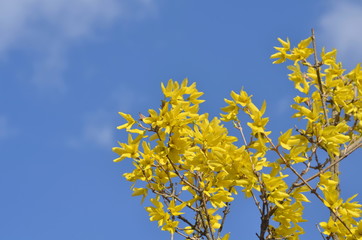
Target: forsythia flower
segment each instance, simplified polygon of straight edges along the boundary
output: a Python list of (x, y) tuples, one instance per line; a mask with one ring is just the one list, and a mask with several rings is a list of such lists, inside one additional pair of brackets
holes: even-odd
[[(113, 161), (118, 162), (127, 158), (132, 159), (133, 167), (132, 171), (124, 174), (126, 180), (132, 182), (132, 196), (142, 196), (142, 202), (147, 199), (153, 205), (145, 207), (150, 217), (150, 221), (157, 221), (160, 228), (172, 234), (179, 234), (188, 239), (203, 239), (228, 240), (230, 234), (221, 235), (226, 216), (229, 212), (231, 203), (241, 191), (248, 198), (253, 198), (261, 214), (261, 221), (260, 239), (279, 239), (298, 240), (305, 231), (299, 224), (306, 221), (303, 217), (304, 204), (313, 201), (306, 193), (314, 194), (332, 214), (320, 225), (325, 236), (349, 240), (362, 238), (361, 204), (354, 200), (357, 194), (345, 200), (340, 197), (338, 163), (361, 145), (362, 131), (362, 70), (359, 64), (346, 75), (341, 63), (336, 62), (336, 50), (327, 52), (323, 49), (320, 56), (321, 62), (310, 63), (308, 59), (317, 49), (310, 48), (314, 35), (301, 42), (293, 49), (289, 40), (277, 39), (282, 46), (274, 48), (278, 51), (270, 57), (276, 60), (272, 63), (281, 63), (291, 59), (292, 65), (287, 68), (292, 71), (288, 76), (302, 96), (296, 96), (291, 106), (295, 112), (292, 116), (301, 120), (302, 128), (291, 128), (280, 134), (278, 141), (274, 143), (267, 128), (269, 119), (266, 115), (266, 101), (260, 106), (253, 102), (252, 96), (242, 89), (238, 92), (231, 91), (229, 99), (224, 99), (226, 104), (220, 117), (210, 118), (208, 113), (199, 113), (202, 93), (197, 90), (196, 83), (189, 84), (186, 78), (181, 83), (171, 80), (161, 86), (163, 97), (160, 108), (148, 110), (148, 116), (140, 115), (140, 119), (136, 120), (129, 114), (119, 113), (126, 122), (117, 128), (127, 132), (128, 138), (127, 143), (121, 142), (112, 150), (120, 156)], [(233, 121), (233, 125), (241, 135), (241, 139), (231, 135), (226, 127), (229, 121)], [(248, 137), (244, 136), (244, 132), (249, 133)]]

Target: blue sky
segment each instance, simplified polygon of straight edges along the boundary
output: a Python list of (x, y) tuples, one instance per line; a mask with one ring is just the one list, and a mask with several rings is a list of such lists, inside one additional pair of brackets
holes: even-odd
[[(119, 111), (136, 114), (158, 106), (161, 98), (160, 83), (170, 79), (181, 80), (187, 76), (191, 82), (197, 81), (199, 90), (205, 92), (202, 111), (217, 115), (230, 91), (238, 91), (242, 87), (253, 96), (257, 104), (267, 99), (270, 130), (277, 134), (292, 127), (290, 104), (295, 92), (287, 76), (285, 65), (272, 65), (269, 57), (274, 51), (273, 46), (278, 45), (277, 37), (289, 37), (293, 44), (309, 36), (311, 27), (315, 27), (319, 46), (325, 45), (329, 49), (338, 48), (341, 61), (350, 68), (362, 60), (362, 27), (362, 4), (358, 1), (286, 1), (222, 1), (111, 0), (2, 0), (0, 4), (0, 197), (0, 239), (9, 240), (69, 240), (169, 239), (168, 234), (160, 231), (154, 222), (150, 222), (138, 198), (131, 197), (130, 184), (123, 179), (122, 174), (130, 170), (130, 162), (112, 163), (116, 156), (111, 150), (118, 140), (124, 140), (125, 135), (115, 129), (123, 120), (117, 115)], [(233, 207), (224, 232), (232, 232), (231, 239), (254, 239), (259, 223), (255, 206), (240, 195)], [(358, 178), (362, 164), (359, 158), (360, 150), (344, 162), (342, 180), (343, 194), (350, 196), (361, 190)], [(316, 206), (307, 206), (306, 215), (313, 218), (306, 226), (309, 232), (303, 239), (319, 238), (314, 225), (327, 214)]]

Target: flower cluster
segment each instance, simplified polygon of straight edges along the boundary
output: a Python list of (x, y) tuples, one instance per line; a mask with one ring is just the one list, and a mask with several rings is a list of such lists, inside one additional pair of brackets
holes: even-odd
[[(315, 47), (309, 47), (315, 40), (313, 35), (292, 48), (289, 40), (278, 40), (283, 45), (270, 57), (278, 59), (273, 63), (280, 63), (291, 60), (289, 79), (294, 82), (294, 88), (302, 94), (295, 97), (292, 107), (295, 111), (292, 117), (302, 119), (303, 127), (291, 128), (280, 135), (275, 142), (271, 139), (271, 132), (267, 130), (266, 103), (259, 107), (253, 103), (252, 96), (243, 90), (237, 93), (232, 91), (220, 117), (209, 118), (208, 114), (199, 112), (199, 105), (204, 101), (199, 99), (203, 94), (197, 90), (195, 83), (189, 84), (187, 78), (181, 83), (171, 80), (166, 85), (160, 84), (164, 98), (159, 109), (150, 109), (146, 115), (140, 114), (139, 120), (126, 113), (119, 113), (127, 122), (117, 128), (128, 132), (128, 141), (112, 149), (120, 156), (113, 161), (118, 162), (128, 158), (133, 160), (134, 170), (123, 175), (132, 184), (133, 196), (142, 196), (142, 202), (147, 199), (151, 204), (145, 208), (149, 215), (151, 221), (156, 221), (161, 229), (188, 239), (229, 240), (229, 234), (222, 235), (222, 230), (232, 201), (240, 193), (253, 200), (261, 217), (260, 228), (257, 234), (259, 239), (280, 239), (297, 240), (306, 231), (299, 224), (306, 221), (303, 217), (304, 204), (310, 201), (313, 194), (316, 201), (321, 201), (330, 212), (328, 221), (320, 223), (323, 233), (330, 239), (362, 239), (361, 205), (356, 202), (351, 202), (355, 196), (343, 201), (340, 195), (339, 184), (339, 163), (362, 145), (362, 70), (359, 65), (346, 75), (340, 63), (336, 62), (336, 50), (327, 53), (323, 48), (319, 62)], [(240, 138), (230, 135), (226, 126), (230, 122), (240, 131)], [(250, 137), (245, 138), (243, 126), (249, 127)], [(240, 115), (245, 115), (249, 122), (241, 122)], [(314, 64), (308, 59), (314, 54)]]

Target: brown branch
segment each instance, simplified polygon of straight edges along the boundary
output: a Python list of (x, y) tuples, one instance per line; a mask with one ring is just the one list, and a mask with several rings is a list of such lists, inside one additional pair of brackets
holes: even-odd
[(220, 238), (221, 231), (223, 230), (224, 222), (225, 224), (226, 217), (230, 211), (230, 207), (231, 203), (229, 202), (226, 203), (227, 206), (224, 208), (223, 213), (222, 220), (220, 226), (220, 228), (218, 230), (217, 238)]
[[(255, 196), (251, 188), (251, 192), (254, 202), (258, 209), (261, 215), (261, 219), (260, 230), (259, 234), (256, 233), (256, 234), (260, 240), (264, 240), (265, 239), (264, 234), (268, 231), (270, 218), (272, 215), (270, 211), (269, 212), (269, 207), (267, 197), (267, 195), (265, 191), (265, 186), (261, 178), (259, 173), (256, 171), (250, 155), (249, 154), (249, 159), (251, 163), (253, 172), (257, 179), (261, 187), (262, 185), (261, 192), (261, 198), (263, 202), (263, 207), (260, 206), (260, 203)], [(240, 121), (235, 121), (237, 122), (234, 122), (235, 127), (239, 130), (244, 142), (245, 146), (247, 146), (247, 144), (246, 140), (244, 136), (243, 130), (240, 124)], [(248, 153), (250, 153), (249, 149), (246, 149)]]
[(235, 121), (234, 122), (235, 129), (236, 127), (240, 132), (241, 135), (244, 142), (244, 145), (247, 146), (247, 143), (244, 135), (243, 130), (242, 128), (239, 120)]
[(166, 156), (170, 163), (173, 169), (182, 182), (183, 182), (190, 187), (196, 191), (200, 191), (199, 188), (198, 188), (194, 185), (187, 181), (184, 176), (180, 174), (178, 170), (176, 168), (172, 161), (168, 155), (166, 155)]
[[(277, 148), (273, 143), (269, 137), (265, 134), (264, 135), (271, 145), (273, 149), (283, 161), (286, 165), (294, 174), (300, 178), (303, 183), (310, 189), (311, 193), (315, 195), (322, 203), (324, 203), (324, 199), (316, 192), (316, 189), (312, 188), (308, 183), (287, 161), (282, 155)], [(351, 235), (355, 237), (354, 235), (350, 229), (346, 224), (337, 214), (331, 207), (327, 207), (336, 219), (338, 219)]]
[(325, 94), (323, 88), (320, 72), (320, 67), (322, 64), (322, 63), (318, 61), (316, 46), (316, 43), (314, 29), (312, 29), (312, 37), (311, 35), (313, 45), (314, 57), (314, 65), (312, 66), (316, 71), (318, 84), (319, 86), (320, 93), (322, 104), (324, 115), (327, 127), (329, 124), (329, 118), (328, 120), (327, 110), (325, 102)]
[(251, 193), (255, 203), (261, 215), (262, 215), (262, 210), (260, 206), (260, 203), (255, 196), (254, 192), (251, 190)]
[(175, 232), (184, 237), (187, 239), (188, 237), (189, 236), (181, 232), (181, 228), (180, 231), (177, 227), (175, 230)]
[[(243, 139), (245, 147), (246, 146), (248, 145), (245, 138), (241, 125), (239, 120), (234, 122), (235, 125), (234, 125), (239, 131)], [(249, 159), (251, 163), (253, 172), (254, 174), (257, 178), (259, 182), (259, 184), (263, 185), (262, 180), (260, 178), (259, 174), (255, 171), (254, 164), (253, 164), (250, 156), (249, 154)], [(256, 205), (260, 213), (261, 214), (262, 214), (262, 210), (260, 206), (260, 204), (252, 190), (251, 191), (251, 192), (254, 202)], [(250, 153), (249, 149), (246, 149), (248, 153)]]
[(270, 211), (269, 212), (269, 207), (266, 194), (264, 190), (261, 197), (263, 200), (262, 214), (261, 218), (260, 231), (259, 236), (257, 233), (259, 240), (264, 240), (265, 238), (264, 236), (266, 232), (267, 232), (269, 228), (269, 224), (270, 218), (272, 215)]
[(323, 234), (323, 233), (320, 228), (318, 224), (316, 224), (316, 226), (318, 230), (321, 235), (321, 237), (325, 240), (326, 240)]
[(279, 151), (278, 149), (267, 135), (264, 134), (264, 135), (270, 144), (271, 144), (272, 148), (278, 155), (283, 161), (286, 166), (304, 183), (310, 190), (314, 190), (313, 189), (305, 180), (290, 164)]
[[(200, 189), (199, 192), (202, 202), (202, 207), (204, 210), (207, 222), (207, 226), (210, 233), (211, 238), (210, 239), (214, 240), (214, 237), (212, 229), (210, 217), (207, 210), (207, 205), (206, 203), (204, 189)], [(200, 182), (202, 180), (200, 175), (198, 171), (197, 176), (199, 179)], [(207, 236), (209, 240), (209, 238), (207, 235), (206, 238)]]
[[(327, 171), (333, 167), (334, 165), (339, 163), (353, 152), (360, 147), (362, 147), (362, 137), (356, 140), (356, 141), (349, 145), (342, 151), (342, 155), (336, 159), (327, 167), (323, 169), (319, 172), (305, 180), (307, 182), (308, 182), (318, 177), (323, 173)], [(304, 183), (300, 183), (295, 185), (298, 187), (304, 185)]]

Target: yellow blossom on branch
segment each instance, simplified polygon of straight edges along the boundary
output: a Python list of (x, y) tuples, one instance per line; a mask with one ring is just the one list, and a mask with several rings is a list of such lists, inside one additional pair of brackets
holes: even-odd
[[(291, 72), (288, 76), (295, 88), (302, 95), (293, 97), (294, 102), (291, 106), (294, 112), (291, 117), (298, 119), (297, 125), (284, 128), (279, 136), (273, 136), (268, 128), (269, 119), (265, 100), (261, 105), (256, 104), (253, 99), (242, 87), (240, 91), (231, 91), (229, 99), (224, 99), (226, 104), (219, 117), (212, 117), (207, 113), (200, 113), (200, 104), (205, 101), (198, 98), (204, 94), (197, 89), (196, 84), (185, 79), (180, 83), (173, 80), (161, 84), (162, 97), (160, 108), (150, 109), (145, 115), (141, 114), (138, 120), (129, 114), (119, 112), (125, 122), (117, 128), (126, 132), (128, 137), (127, 142), (121, 142), (112, 150), (119, 156), (114, 161), (119, 162), (125, 159), (132, 159), (132, 171), (123, 174), (126, 180), (132, 182), (132, 196), (142, 196), (142, 202), (151, 203), (145, 209), (148, 213), (151, 221), (156, 221), (161, 230), (169, 232), (173, 238), (176, 233), (184, 239), (229, 240), (230, 234), (221, 234), (234, 201), (240, 193), (253, 201), (260, 216), (260, 229), (254, 230), (258, 240), (275, 239), (299, 240), (308, 229), (303, 228), (305, 206), (320, 201), (329, 213), (319, 225), (324, 239), (343, 240), (362, 239), (361, 204), (356, 201), (357, 194), (344, 200), (340, 193), (339, 164), (362, 145), (362, 70), (359, 64), (347, 74), (341, 63), (337, 62), (337, 50), (327, 52), (324, 48), (319, 56), (315, 47), (315, 37), (313, 32), (311, 36), (301, 41), (293, 49), (289, 40), (278, 39), (281, 45), (271, 57), (276, 64), (291, 60), (291, 65), (287, 67)], [(236, 130), (237, 136), (230, 134)]]

